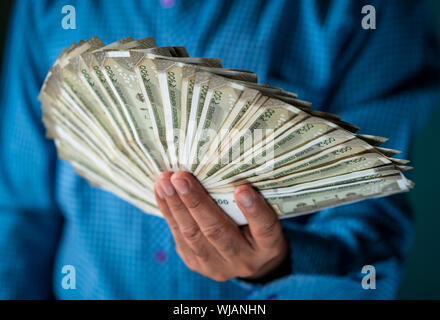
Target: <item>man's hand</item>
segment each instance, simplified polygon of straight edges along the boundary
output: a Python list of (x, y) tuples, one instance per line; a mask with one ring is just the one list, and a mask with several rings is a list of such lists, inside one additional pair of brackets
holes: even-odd
[(240, 277), (253, 279), (263, 277), (278, 267), (285, 260), (287, 253), (287, 244), (281, 228), (281, 224), (272, 209), (267, 205), (262, 196), (249, 186), (239, 186), (234, 193), (235, 200), (248, 221), (249, 225), (242, 228), (238, 227), (209, 196), (195, 177), (188, 172), (180, 171), (176, 173), (166, 172), (161, 174), (155, 184), (155, 195), (159, 208), (170, 226), (176, 245), (177, 252), (188, 267), (192, 270), (217, 281), (225, 281), (231, 278)]

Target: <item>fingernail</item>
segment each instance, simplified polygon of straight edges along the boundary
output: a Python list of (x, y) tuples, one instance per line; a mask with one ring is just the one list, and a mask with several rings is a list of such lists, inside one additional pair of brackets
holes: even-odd
[(184, 179), (174, 179), (173, 178), (172, 183), (177, 190), (180, 194), (187, 194), (189, 191), (189, 186), (188, 182)]
[(244, 207), (249, 207), (253, 205), (254, 201), (254, 194), (248, 191), (241, 191), (243, 192), (239, 192), (236, 197), (237, 197), (237, 201)]
[(160, 186), (157, 183), (155, 186), (155, 190), (159, 198), (163, 200), (164, 198), (164, 196)]
[(167, 196), (170, 196), (174, 194), (175, 193), (174, 188), (169, 179), (161, 179), (160, 182), (161, 187)]

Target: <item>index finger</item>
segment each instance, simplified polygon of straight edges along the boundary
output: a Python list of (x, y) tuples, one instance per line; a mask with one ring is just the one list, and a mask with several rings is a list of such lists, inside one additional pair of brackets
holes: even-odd
[(245, 249), (248, 244), (242, 235), (238, 227), (224, 212), (206, 192), (202, 186), (195, 177), (188, 172), (181, 171), (172, 175), (171, 180), (172, 184), (178, 192), (181, 199), (205, 236), (222, 255), (227, 258), (236, 254), (240, 250)]

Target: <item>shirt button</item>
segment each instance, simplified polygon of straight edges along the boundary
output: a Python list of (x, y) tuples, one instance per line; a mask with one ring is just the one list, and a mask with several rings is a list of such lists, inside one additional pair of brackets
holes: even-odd
[(163, 250), (157, 250), (154, 254), (154, 259), (156, 263), (161, 264), (165, 263), (168, 257), (167, 253)]
[(174, 7), (176, 0), (160, 0), (160, 3), (163, 8), (168, 9)]

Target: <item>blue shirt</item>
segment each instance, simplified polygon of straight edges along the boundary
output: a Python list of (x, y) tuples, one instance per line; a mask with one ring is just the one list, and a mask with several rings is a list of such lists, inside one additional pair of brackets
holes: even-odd
[[(312, 101), (315, 108), (342, 115), (343, 119), (361, 126), (361, 132), (389, 137), (390, 141), (385, 146), (403, 150), (402, 157), (408, 158), (411, 140), (423, 126), (435, 99), (439, 80), (438, 49), (427, 4), (423, 1), (293, 1), (287, 0), (133, 1), (46, 1), (17, 1), (10, 26), (3, 67), (0, 112), (0, 298), (20, 298), (169, 299), (299, 299), (334, 298), (393, 298), (398, 288), (402, 266), (411, 236), (410, 210), (405, 196), (393, 196), (322, 211), (306, 217), (289, 219), (282, 222), (290, 246), (291, 274), (263, 285), (251, 284), (234, 279), (223, 283), (218, 283), (189, 270), (176, 253), (172, 236), (164, 220), (147, 214), (109, 193), (91, 186), (73, 170), (70, 164), (57, 158), (53, 141), (46, 139), (37, 95), (47, 72), (63, 48), (71, 43), (97, 35), (107, 43), (130, 35), (136, 38), (153, 36), (159, 46), (184, 45), (191, 56), (220, 57), (224, 67), (250, 69), (257, 73), (260, 81), (298, 93), (301, 98)], [(362, 7), (368, 3), (376, 8), (376, 30), (365, 30), (361, 27)], [(68, 3), (76, 8), (76, 30), (63, 29), (61, 8)], [(376, 290), (362, 289), (362, 267), (370, 264), (376, 269)], [(75, 267), (76, 289), (63, 289), (64, 265)]]

